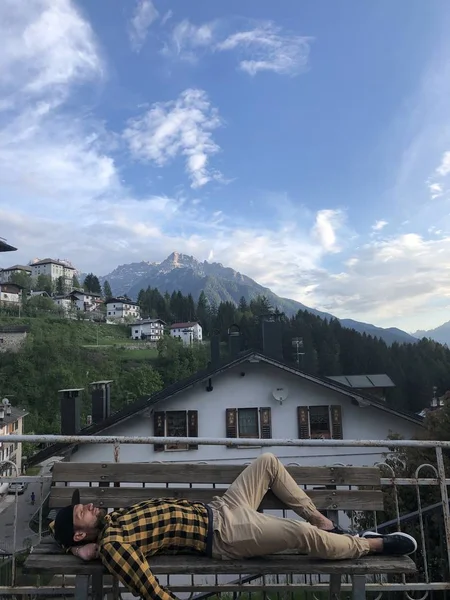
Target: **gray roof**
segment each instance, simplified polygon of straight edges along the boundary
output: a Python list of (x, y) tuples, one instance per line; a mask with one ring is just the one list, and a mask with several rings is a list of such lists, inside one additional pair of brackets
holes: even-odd
[(24, 410), (11, 406), (11, 415), (6, 415), (6, 406), (5, 409), (5, 416), (3, 420), (0, 420), (0, 427), (16, 422), (18, 419), (23, 417), (27, 415), (28, 413)]
[(44, 258), (46, 259), (39, 260), (31, 264), (33, 265), (30, 266), (36, 266), (48, 264), (55, 264), (73, 270), (75, 270), (75, 268), (58, 260), (53, 259), (49, 258)]
[(7, 244), (5, 240), (0, 238), (0, 252), (15, 251), (18, 249), (14, 247), (8, 244)]
[(28, 325), (1, 325), (0, 328), (0, 333), (28, 333), (30, 330), (30, 326)]
[(13, 271), (18, 270), (25, 271), (31, 273), (32, 271), (31, 267), (22, 265), (13, 265), (13, 266), (3, 269), (3, 272), (8, 271)]
[(395, 387), (395, 385), (388, 375), (384, 374), (378, 374), (374, 375), (367, 375), (335, 376), (331, 376), (327, 378), (349, 387), (358, 389), (381, 388)]

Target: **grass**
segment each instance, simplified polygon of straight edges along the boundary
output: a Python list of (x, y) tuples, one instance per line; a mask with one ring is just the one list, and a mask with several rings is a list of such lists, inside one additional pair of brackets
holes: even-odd
[(155, 349), (149, 348), (127, 350), (124, 358), (127, 360), (151, 360), (157, 358), (159, 352)]

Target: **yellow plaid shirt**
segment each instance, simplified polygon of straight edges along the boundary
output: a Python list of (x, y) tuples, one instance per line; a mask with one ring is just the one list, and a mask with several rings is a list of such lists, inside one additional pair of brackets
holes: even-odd
[(167, 590), (161, 587), (152, 573), (147, 558), (158, 553), (171, 554), (191, 552), (205, 554), (207, 550), (207, 540), (209, 519), (207, 510), (204, 504), (169, 498), (165, 499), (152, 499), (127, 508), (117, 510), (105, 516), (105, 526), (99, 539), (99, 555), (105, 567), (135, 594), (147, 600), (171, 600), (175, 597)]

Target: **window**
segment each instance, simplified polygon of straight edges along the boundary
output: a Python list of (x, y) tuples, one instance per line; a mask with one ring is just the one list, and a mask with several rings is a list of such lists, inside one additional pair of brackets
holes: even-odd
[(271, 426), (271, 410), (268, 406), (267, 408), (232, 408), (226, 409), (226, 438), (244, 438), (269, 439), (272, 437)]
[[(198, 437), (198, 411), (159, 411), (154, 413), (154, 437)], [(198, 444), (154, 444), (154, 451), (175, 450), (189, 450), (198, 448)]]
[(322, 406), (301, 406), (297, 408), (298, 428), (298, 435), (299, 439), (343, 439), (342, 414), (342, 408), (340, 405)]

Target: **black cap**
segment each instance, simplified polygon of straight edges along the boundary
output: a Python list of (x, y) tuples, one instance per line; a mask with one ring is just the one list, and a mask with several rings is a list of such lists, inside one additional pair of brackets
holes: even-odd
[(58, 514), (56, 516), (54, 524), (54, 536), (57, 542), (64, 547), (67, 548), (78, 544), (74, 540), (73, 510), (75, 505), (80, 504), (80, 493), (77, 488), (73, 493), (71, 501), (71, 505), (65, 507), (59, 510)]

